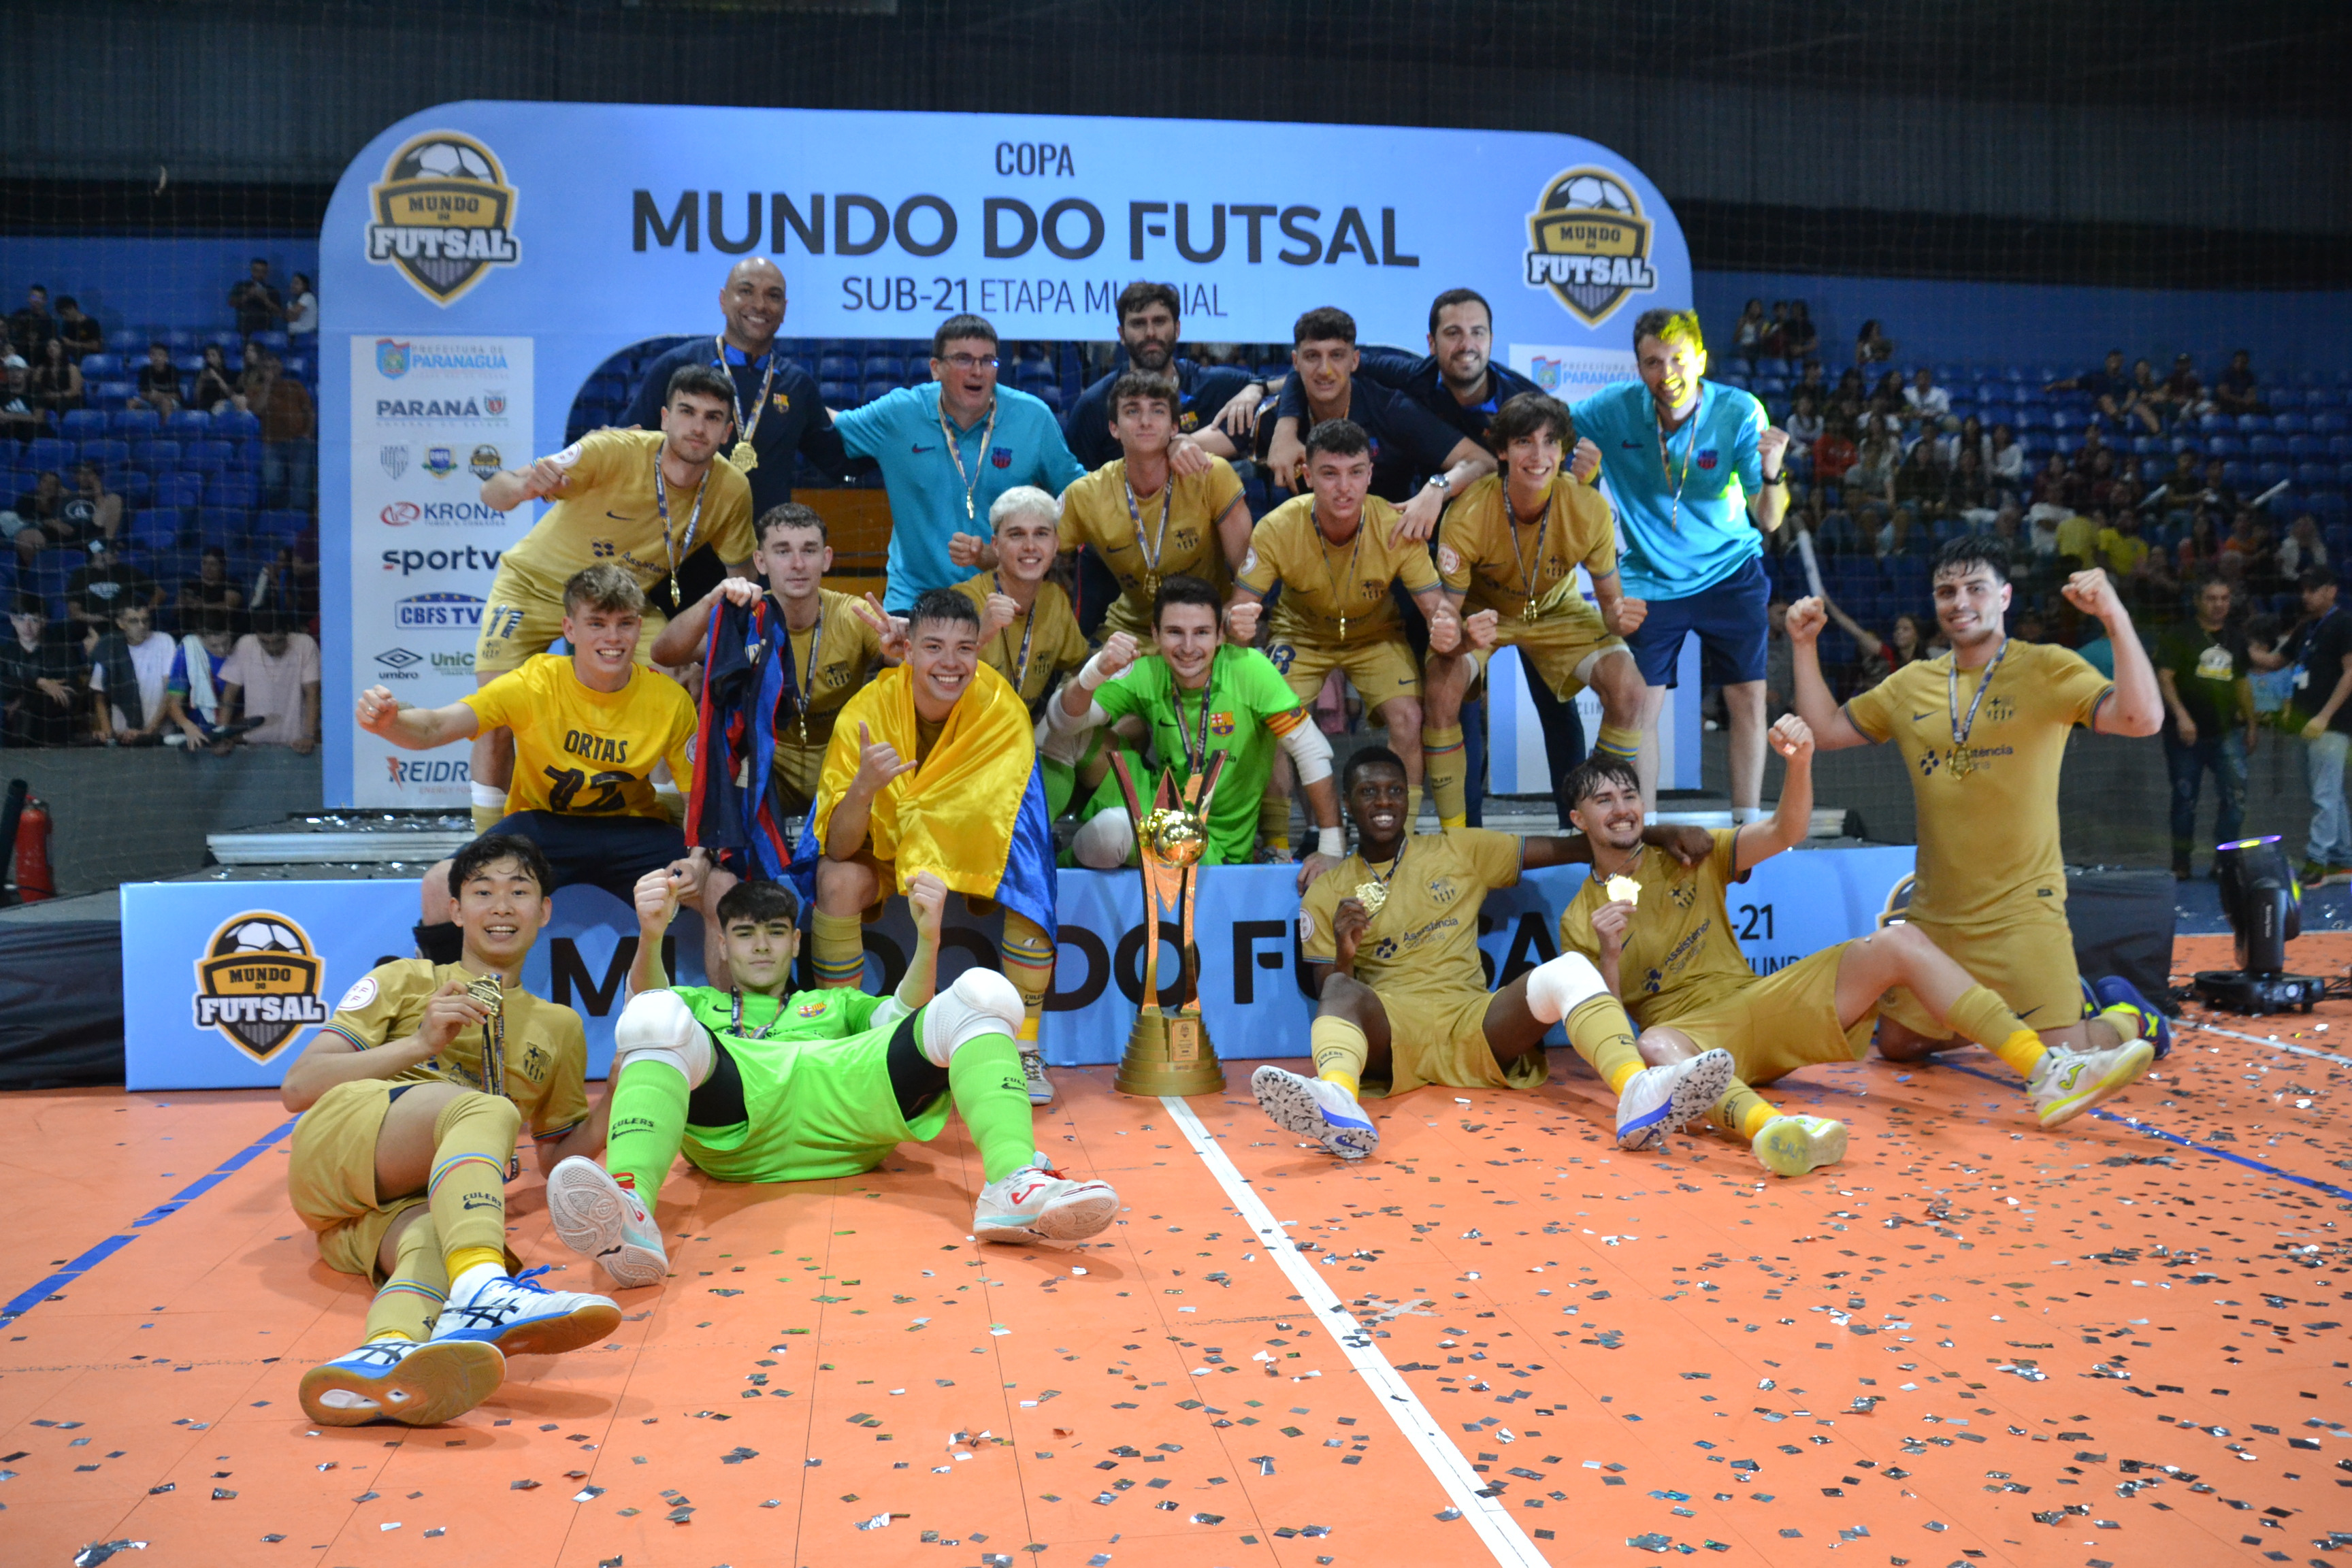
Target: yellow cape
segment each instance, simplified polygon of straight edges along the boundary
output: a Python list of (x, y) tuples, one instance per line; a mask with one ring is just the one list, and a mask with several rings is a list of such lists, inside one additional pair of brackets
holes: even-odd
[[(958, 893), (994, 898), (1005, 871), (1017, 822), (1036, 757), (1032, 719), (1009, 681), (983, 662), (949, 717), (936, 744), (919, 767), (887, 784), (871, 805), (866, 850), (877, 859), (894, 863), (900, 892), (917, 873), (929, 869)], [(875, 741), (889, 743), (904, 760), (919, 753), (911, 670), (902, 666), (886, 669), (842, 707), (822, 767), (815, 822), (816, 841), (824, 845), (834, 808), (856, 774), (861, 755), (860, 723)]]

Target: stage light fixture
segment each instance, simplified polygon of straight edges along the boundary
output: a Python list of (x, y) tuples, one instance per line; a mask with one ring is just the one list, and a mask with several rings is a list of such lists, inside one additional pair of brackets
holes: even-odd
[(2320, 977), (2284, 973), (2287, 942), (2300, 934), (2300, 887), (2276, 835), (2218, 845), (2216, 861), (2221, 905), (2234, 935), (2237, 970), (2197, 972), (2193, 987), (2199, 997), (2218, 1009), (2251, 1015), (2295, 1010), (2309, 1012), (2326, 986)]

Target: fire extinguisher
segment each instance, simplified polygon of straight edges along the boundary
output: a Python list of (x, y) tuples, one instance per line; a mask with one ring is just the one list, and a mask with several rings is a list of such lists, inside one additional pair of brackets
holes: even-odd
[(57, 894), (49, 851), (52, 820), (44, 801), (37, 795), (28, 795), (17, 821), (14, 839), (14, 876), (19, 901), (26, 902), (53, 899)]

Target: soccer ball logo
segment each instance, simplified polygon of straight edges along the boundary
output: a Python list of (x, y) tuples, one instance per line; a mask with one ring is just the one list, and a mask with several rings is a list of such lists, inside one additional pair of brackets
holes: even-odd
[(432, 141), (412, 148), (396, 159), (390, 177), (397, 179), (458, 176), (495, 184), (498, 178), (482, 154), (476, 148), (449, 141)]
[(320, 996), (325, 965), (298, 922), (272, 910), (250, 910), (233, 916), (217, 929), (195, 965), (194, 1022), (199, 1029), (215, 1029), (255, 1062), (267, 1062), (305, 1025), (322, 1023), (331, 1016)]
[(1639, 212), (1629, 192), (1614, 178), (1597, 174), (1583, 174), (1571, 176), (1561, 190), (1569, 207), (1605, 210), (1632, 216)]
[(1565, 308), (1589, 326), (1598, 326), (1632, 293), (1654, 290), (1657, 282), (1649, 258), (1653, 230), (1632, 187), (1620, 174), (1606, 169), (1585, 165), (1557, 175), (1545, 189), (1529, 221), (1530, 246), (1524, 257), (1526, 286), (1549, 289)]
[(286, 925), (271, 920), (255, 919), (234, 926), (228, 933), (234, 952), (237, 953), (289, 952), (303, 953), (309, 951), (303, 940)]

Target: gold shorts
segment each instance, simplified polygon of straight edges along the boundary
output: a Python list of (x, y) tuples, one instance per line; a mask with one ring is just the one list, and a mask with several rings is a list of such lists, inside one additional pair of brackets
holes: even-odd
[(1493, 997), (1486, 992), (1467, 991), (1434, 996), (1381, 996), (1391, 1034), (1391, 1076), (1388, 1083), (1367, 1082), (1367, 1096), (1397, 1095), (1432, 1085), (1458, 1088), (1531, 1089), (1543, 1082), (1549, 1068), (1542, 1049), (1532, 1051), (1506, 1074), (1483, 1032), (1484, 1018)]
[[(1622, 638), (1610, 632), (1596, 613), (1559, 615), (1530, 623), (1515, 616), (1498, 619), (1498, 647), (1517, 647), (1528, 668), (1538, 674), (1560, 701), (1570, 701), (1590, 684), (1595, 665), (1612, 651), (1631, 655)], [(1491, 653), (1472, 652), (1471, 657), (1480, 675)]]
[[(475, 653), (475, 673), (480, 679), (518, 669), (530, 657), (545, 652), (562, 636), (563, 609), (560, 586), (552, 595), (501, 563), (493, 582), (481, 617)], [(652, 647), (667, 624), (663, 613), (648, 607), (635, 654), (636, 663), (649, 667)]]
[[(395, 1089), (421, 1085), (362, 1079), (333, 1086), (299, 1118), (292, 1136), (288, 1189), (293, 1208), (315, 1234), (320, 1258), (336, 1270), (383, 1282), (377, 1258), (387, 1232), (402, 1214), (428, 1202), (424, 1192), (385, 1200), (378, 1196), (375, 1165), (378, 1137)], [(520, 1265), (509, 1251), (509, 1271)]]
[[(2039, 900), (1997, 923), (1960, 928), (1916, 919), (1910, 921), (1977, 982), (1993, 991), (2031, 1028), (2042, 1031), (2064, 1027), (2082, 1019), (2082, 995), (2071, 931), (2062, 908)], [(1881, 1013), (1925, 1039), (1950, 1038), (1953, 1031), (1934, 1020), (1906, 987), (1891, 990), (1882, 1003)]]
[(1812, 954), (1748, 986), (1718, 1005), (1658, 1025), (1683, 1032), (1701, 1049), (1724, 1048), (1733, 1056), (1736, 1076), (1748, 1085), (1767, 1084), (1802, 1066), (1858, 1060), (1868, 1052), (1878, 1015), (1869, 1008), (1851, 1027), (1839, 1024), (1836, 1002), (1837, 974), (1846, 944), (1842, 943)]
[(1278, 632), (1265, 652), (1302, 701), (1311, 702), (1333, 669), (1343, 670), (1361, 698), (1368, 714), (1376, 714), (1381, 706), (1398, 697), (1419, 699), (1422, 691), (1421, 674), (1411, 649), (1402, 635), (1340, 645), (1318, 642)]
[(1155, 633), (1151, 619), (1151, 604), (1147, 600), (1139, 605), (1123, 593), (1111, 601), (1094, 636), (1097, 647), (1116, 633), (1126, 632), (1134, 638), (1138, 646), (1138, 657), (1148, 657), (1157, 652)]
[(794, 744), (778, 744), (772, 755), (771, 776), (775, 811), (782, 816), (805, 816), (814, 806), (830, 735), (822, 740), (812, 733), (811, 744), (805, 749)]

